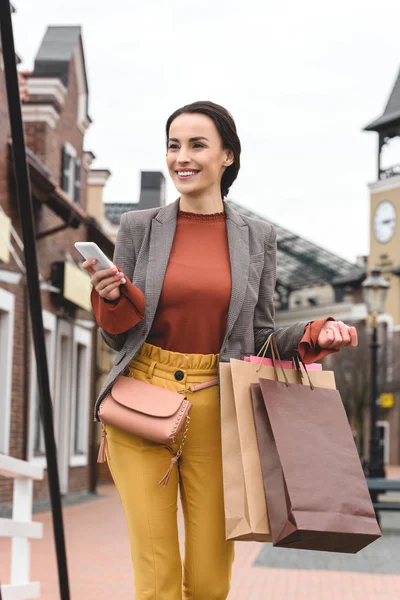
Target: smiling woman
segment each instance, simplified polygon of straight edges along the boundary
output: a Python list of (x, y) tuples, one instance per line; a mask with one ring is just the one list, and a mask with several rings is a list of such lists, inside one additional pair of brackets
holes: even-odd
[[(257, 353), (274, 328), (274, 292), (276, 280), (276, 231), (272, 225), (237, 213), (225, 199), (239, 172), (241, 147), (233, 118), (225, 108), (211, 102), (196, 102), (173, 112), (166, 124), (166, 161), (170, 175), (180, 195), (174, 203), (155, 209), (128, 212), (122, 216), (113, 259), (121, 273), (110, 269), (94, 272), (89, 262), (84, 265), (92, 274), (92, 304), (104, 340), (119, 353), (96, 402), (95, 419), (99, 416), (98, 408), (121, 373), (153, 385), (187, 394), (192, 405), (189, 429), (171, 446), (158, 445), (144, 437), (132, 436), (122, 422), (120, 429), (103, 423), (109, 451), (107, 459), (123, 505), (129, 529), (137, 600), (224, 600), (228, 597), (234, 552), (233, 541), (226, 541), (222, 472), (221, 431), (218, 376), (219, 363)], [(286, 359), (298, 353), (308, 364), (345, 345), (357, 345), (355, 329), (327, 318), (309, 323), (303, 322), (275, 330), (280, 355)], [(178, 488), (181, 496), (185, 525), (185, 553), (183, 569), (180, 554), (177, 520)], [(160, 480), (168, 483), (166, 488), (157, 487)], [(179, 445), (184, 442), (183, 454)]]
[[(222, 200), (228, 193), (230, 187), (237, 177), (240, 167), (241, 146), (234, 121), (230, 114), (224, 109), (218, 105), (210, 102), (196, 102), (175, 111), (169, 118), (166, 125), (167, 161), (168, 170), (177, 189), (181, 194), (181, 209), (185, 211), (188, 206), (185, 196), (191, 194), (190, 210), (194, 209), (196, 205), (200, 205), (205, 213), (223, 209)], [(208, 199), (205, 204), (205, 192)]]

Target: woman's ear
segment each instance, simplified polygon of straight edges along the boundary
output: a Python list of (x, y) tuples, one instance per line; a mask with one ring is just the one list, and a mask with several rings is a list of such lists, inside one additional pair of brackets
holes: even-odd
[(225, 154), (226, 154), (225, 159), (223, 164), (227, 167), (233, 164), (234, 162), (234, 155), (232, 151), (231, 150), (227, 150)]

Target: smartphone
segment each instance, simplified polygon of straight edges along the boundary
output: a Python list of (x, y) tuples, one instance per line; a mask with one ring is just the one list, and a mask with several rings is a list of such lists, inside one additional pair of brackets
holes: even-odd
[(107, 258), (107, 257), (97, 244), (93, 242), (76, 242), (74, 245), (75, 247), (86, 260), (97, 259), (97, 263), (93, 265), (93, 269), (96, 271), (114, 267), (115, 266), (111, 260)]

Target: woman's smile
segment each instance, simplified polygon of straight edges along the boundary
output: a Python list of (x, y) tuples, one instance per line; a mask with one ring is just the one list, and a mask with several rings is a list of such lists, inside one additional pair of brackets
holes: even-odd
[(180, 169), (182, 170), (177, 170), (176, 172), (178, 176), (179, 180), (184, 180), (193, 178), (193, 177), (199, 173), (199, 171), (197, 170), (192, 170)]

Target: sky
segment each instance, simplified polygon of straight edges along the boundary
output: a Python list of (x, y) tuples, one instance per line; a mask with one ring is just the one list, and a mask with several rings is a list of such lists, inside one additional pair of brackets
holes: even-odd
[[(338, 0), (326, 3), (319, 0), (251, 0), (153, 1), (70, 0), (66, 3), (52, 0), (12, 0), (17, 10), (13, 17), (16, 50), (23, 61), (20, 68), (31, 69), (47, 25), (81, 25), (89, 85), (89, 114), (94, 121), (85, 136), (85, 149), (95, 152), (94, 168), (108, 168), (112, 173), (105, 190), (105, 202), (138, 202), (141, 170), (162, 170), (167, 179), (167, 203), (175, 200), (179, 195), (169, 178), (165, 162), (165, 121), (175, 109), (196, 100), (211, 100), (225, 106), (234, 117), (242, 146), (241, 170), (227, 197), (276, 223), (353, 262), (369, 250), (369, 183), (376, 179), (377, 133), (362, 131), (363, 127), (382, 113), (400, 67), (400, 2), (396, 0)], [(399, 144), (390, 148), (385, 158), (389, 163), (400, 162)]]

